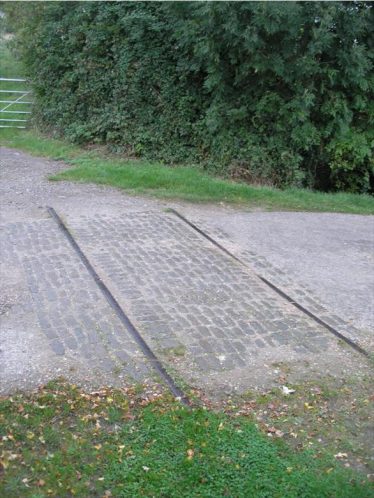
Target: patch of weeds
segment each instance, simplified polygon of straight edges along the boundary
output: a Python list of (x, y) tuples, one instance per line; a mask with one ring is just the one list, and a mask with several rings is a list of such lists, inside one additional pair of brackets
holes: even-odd
[(369, 353), (369, 357), (368, 357), (370, 362), (373, 367), (374, 367), (374, 351), (373, 353)]
[(285, 395), (281, 389), (274, 389), (261, 394), (256, 394), (249, 400), (248, 396), (237, 396), (225, 402), (224, 410), (230, 413), (246, 415), (256, 422), (271, 437), (280, 438), (297, 449), (314, 449), (319, 455), (326, 454), (334, 455), (346, 468), (354, 468), (368, 474), (374, 474), (374, 465), (371, 457), (373, 449), (372, 435), (374, 420), (374, 398), (372, 390), (372, 378), (367, 375), (359, 375), (339, 381), (331, 377), (316, 381), (310, 381), (291, 386), (282, 375), (282, 382), (295, 392)]
[(186, 353), (186, 348), (184, 345), (180, 345), (175, 347), (169, 348), (165, 348), (161, 350), (162, 354), (169, 358), (178, 357), (184, 357)]
[(282, 373), (287, 374), (291, 373), (291, 367), (288, 363), (284, 362), (275, 362), (271, 364), (273, 368), (279, 369)]
[(112, 371), (113, 375), (117, 375), (116, 376), (120, 375), (123, 369), (123, 367), (119, 365), (116, 365), (113, 369)]
[(259, 405), (266, 405), (271, 402), (272, 399), (278, 395), (278, 390), (275, 388), (265, 393), (257, 394), (256, 399), (256, 403)]
[(201, 405), (200, 399), (205, 396), (200, 390), (193, 388), (189, 385), (185, 379), (178, 370), (177, 370), (170, 364), (165, 365), (165, 369), (179, 389), (187, 396), (193, 405)]
[(113, 424), (121, 421), (122, 419), (123, 414), (123, 410), (122, 410), (115, 406), (110, 406), (108, 409), (108, 422), (111, 424)]
[(337, 346), (341, 348), (348, 349), (348, 351), (351, 346), (345, 341), (341, 339), (338, 339), (336, 342)]

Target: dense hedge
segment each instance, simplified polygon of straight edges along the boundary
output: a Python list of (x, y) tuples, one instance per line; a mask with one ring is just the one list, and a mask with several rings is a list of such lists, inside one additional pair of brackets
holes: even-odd
[(18, 47), (34, 85), (37, 101), (37, 116), (40, 123), (56, 130), (74, 141), (107, 143), (117, 150), (170, 162), (197, 162), (229, 174), (281, 186), (300, 185), (328, 190), (373, 191), (374, 102), (373, 98), (374, 10), (368, 2), (267, 2), (251, 3), (207, 2), (135, 3), (119, 2), (48, 2), (22, 4), (22, 16), (15, 5), (6, 4), (9, 20), (19, 30)]

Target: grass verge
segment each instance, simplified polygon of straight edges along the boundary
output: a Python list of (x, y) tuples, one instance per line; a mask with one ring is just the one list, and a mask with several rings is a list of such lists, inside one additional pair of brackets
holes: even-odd
[(147, 395), (134, 389), (116, 390), (105, 389), (92, 393), (83, 392), (75, 386), (55, 381), (33, 394), (5, 397), (0, 400), (1, 462), (3, 469), (0, 491), (1, 496), (14, 497), (123, 497), (153, 496), (218, 497), (320, 497), (373, 497), (370, 483), (361, 475), (341, 466), (338, 461), (310, 450), (293, 450), (281, 440), (275, 440), (262, 433), (248, 416), (232, 416), (201, 408), (189, 410), (182, 407), (165, 394)]
[(89, 151), (58, 140), (50, 139), (32, 131), (0, 130), (0, 145), (20, 149), (35, 155), (55, 159), (63, 160), (71, 167), (52, 178), (54, 180), (65, 180), (114, 186), (135, 194), (145, 194), (163, 198), (173, 198), (196, 202), (223, 202), (271, 210), (288, 210), (324, 212), (337, 212), (357, 214), (374, 214), (374, 198), (368, 195), (362, 195), (343, 193), (330, 194), (315, 192), (303, 189), (289, 189), (281, 190), (267, 187), (253, 186), (243, 183), (229, 181), (208, 175), (196, 167), (169, 167), (159, 163), (141, 160), (122, 159), (109, 156), (94, 150)]

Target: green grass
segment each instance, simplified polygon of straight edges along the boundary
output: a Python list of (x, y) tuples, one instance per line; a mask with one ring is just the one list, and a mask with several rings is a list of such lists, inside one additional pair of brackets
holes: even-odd
[(48, 138), (32, 131), (0, 130), (0, 145), (17, 148), (38, 156), (63, 160), (71, 167), (51, 179), (56, 180), (65, 180), (114, 186), (135, 194), (145, 194), (163, 198), (180, 199), (195, 202), (223, 202), (271, 210), (288, 210), (326, 212), (338, 212), (358, 214), (374, 214), (374, 198), (370, 196), (344, 193), (328, 194), (301, 189), (291, 189), (281, 190), (269, 187), (253, 186), (214, 177), (195, 167), (171, 167), (155, 162), (140, 160), (123, 159), (107, 155), (102, 152), (92, 150), (88, 151), (59, 140)]
[(200, 408), (187, 410), (163, 393), (155, 400), (144, 400), (143, 394), (134, 389), (119, 391), (106, 389), (94, 394), (83, 392), (73, 386), (62, 383), (52, 383), (33, 395), (14, 395), (0, 400), (0, 430), (3, 437), (0, 443), (0, 461), (3, 467), (0, 486), (0, 495), (9, 498), (33, 497), (137, 497), (141, 496), (174, 497), (233, 497), (278, 498), (368, 497), (373, 496), (369, 482), (361, 475), (341, 466), (337, 460), (309, 451), (294, 451), (282, 441), (271, 439), (261, 432), (249, 418), (234, 417)]
[(25, 131), (21, 130), (5, 129), (0, 130), (0, 146), (4, 146), (19, 149), (31, 154), (32, 155), (58, 160), (62, 160), (68, 163), (76, 157), (85, 154), (82, 150), (75, 146), (65, 142), (44, 136), (36, 131), (30, 130)]

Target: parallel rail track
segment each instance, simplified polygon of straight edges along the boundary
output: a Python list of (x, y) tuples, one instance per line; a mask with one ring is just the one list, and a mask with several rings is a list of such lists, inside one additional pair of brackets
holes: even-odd
[[(161, 361), (156, 355), (137, 329), (119, 303), (106, 285), (100, 277), (90, 262), (61, 218), (54, 209), (53, 207), (47, 207), (48, 213), (56, 223), (70, 244), (101, 291), (105, 298), (120, 320), (123, 325), (133, 338), (154, 370), (169, 389), (175, 398), (179, 400), (185, 406), (192, 406), (188, 397), (169, 374), (166, 370)], [(370, 354), (359, 345), (331, 326), (297, 302), (271, 282), (257, 273), (258, 278), (279, 295), (342, 341), (346, 343), (356, 351), (364, 356), (368, 357)], [(173, 214), (195, 231), (211, 243), (222, 251), (228, 256), (247, 268), (251, 268), (248, 265), (197, 226), (191, 222), (177, 211), (172, 208), (167, 211)]]

